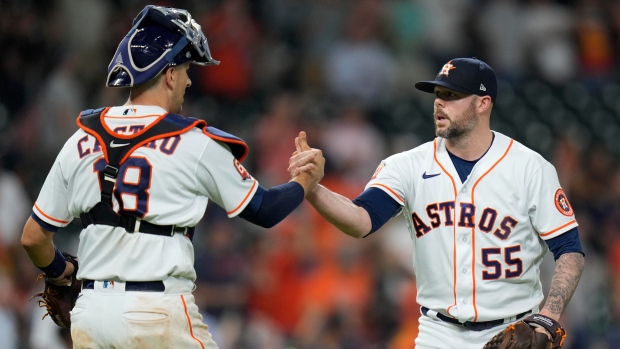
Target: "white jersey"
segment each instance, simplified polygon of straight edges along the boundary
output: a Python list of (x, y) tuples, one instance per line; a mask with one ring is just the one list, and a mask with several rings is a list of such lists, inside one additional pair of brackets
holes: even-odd
[(414, 268), (417, 281), (419, 304), (432, 310), (454, 317), (460, 321), (487, 321), (506, 318), (537, 308), (544, 297), (539, 276), (539, 266), (548, 249), (544, 240), (556, 237), (577, 226), (573, 211), (561, 187), (554, 167), (540, 155), (521, 144), (495, 131), (495, 138), (489, 150), (475, 165), (466, 181), (462, 183), (446, 149), (445, 139), (438, 138), (409, 151), (393, 155), (382, 162), (367, 186), (381, 189), (402, 205), (414, 248)]
[[(230, 218), (244, 210), (258, 188), (258, 184), (234, 157), (226, 145), (210, 138), (200, 129), (196, 127), (183, 134), (153, 141), (135, 150), (120, 168), (115, 188), (114, 209), (118, 211), (120, 200), (125, 211), (132, 211), (144, 220), (157, 225), (195, 226), (202, 218), (210, 199), (225, 210)], [(124, 228), (101, 225), (90, 225), (81, 231), (78, 252), (80, 263), (78, 278), (97, 280), (143, 281), (165, 280), (169, 276), (195, 281), (194, 253), (191, 241), (182, 234), (175, 234), (171, 237), (126, 232)], [(101, 200), (99, 174), (105, 167), (106, 163), (100, 146), (93, 136), (79, 129), (66, 143), (60, 152), (42, 188), (33, 210), (38, 218), (53, 226), (64, 227), (74, 218), (89, 210)], [(166, 113), (164, 109), (152, 106), (111, 107), (104, 116), (104, 125), (118, 134), (131, 134), (150, 124)], [(121, 142), (107, 146), (123, 146)]]

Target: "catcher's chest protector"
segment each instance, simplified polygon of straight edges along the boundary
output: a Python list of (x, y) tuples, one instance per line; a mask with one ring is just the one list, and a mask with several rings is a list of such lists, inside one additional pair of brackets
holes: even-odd
[[(130, 135), (119, 134), (111, 130), (103, 121), (109, 108), (99, 108), (101, 109), (83, 111), (77, 119), (78, 126), (96, 139), (102, 150), (107, 164), (101, 173), (101, 201), (88, 211), (80, 214), (83, 228), (91, 224), (100, 224), (118, 227), (123, 227), (129, 232), (138, 232), (157, 235), (165, 235), (170, 236), (177, 231), (189, 235), (190, 239), (193, 234), (193, 228), (170, 226), (159, 226), (143, 221), (137, 224), (137, 217), (133, 216), (131, 212), (117, 214), (113, 209), (112, 197), (120, 167), (136, 149), (156, 140), (180, 135), (187, 132), (195, 127), (201, 128), (204, 135), (219, 142), (226, 143), (234, 157), (240, 162), (247, 156), (248, 148), (243, 140), (215, 128), (207, 126), (206, 121), (193, 118), (188, 118), (175, 114), (164, 114), (152, 123)], [(136, 227), (140, 227), (139, 231)]]
[(167, 114), (161, 119), (154, 122), (146, 127), (142, 130), (132, 135), (125, 135), (115, 134), (108, 128), (104, 124), (102, 118), (107, 108), (101, 108), (96, 110), (89, 110), (83, 111), (77, 121), (79, 127), (96, 138), (101, 146), (106, 160), (109, 166), (118, 168), (131, 154), (135, 150), (141, 146), (155, 140), (175, 136), (186, 132), (194, 127), (201, 128), (207, 126), (205, 121), (192, 118), (188, 118), (175, 114)]
[[(155, 140), (175, 136), (186, 132), (194, 127), (206, 127), (206, 121), (190, 118), (186, 118), (176, 114), (167, 114), (133, 135), (126, 135), (116, 134), (103, 123), (103, 116), (107, 110), (105, 107), (100, 109), (83, 111), (77, 121), (80, 128), (96, 138), (102, 149), (107, 164), (103, 172), (103, 179), (101, 183), (101, 201), (88, 212), (84, 212), (80, 216), (84, 228), (90, 224), (101, 224), (124, 227), (129, 231), (134, 231), (136, 218), (124, 213), (118, 214), (113, 210), (112, 197), (117, 176), (119, 172), (119, 168), (132, 152), (144, 145)], [(171, 230), (166, 227), (162, 229), (149, 229), (151, 225), (147, 224), (141, 232), (158, 235), (168, 235)]]

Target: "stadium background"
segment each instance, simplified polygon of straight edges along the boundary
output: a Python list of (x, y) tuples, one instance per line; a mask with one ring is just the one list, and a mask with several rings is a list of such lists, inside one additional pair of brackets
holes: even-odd
[[(252, 152), (244, 164), (266, 188), (288, 180), (286, 168), (298, 130), (308, 131), (310, 145), (321, 148), (328, 160), (324, 184), (352, 198), (360, 192), (382, 158), (433, 139), (432, 97), (412, 88), (415, 81), (432, 78), (449, 58), (473, 55), (492, 64), (500, 80), (498, 99), (491, 126), (539, 152), (555, 165), (578, 218), (587, 265), (580, 285), (561, 321), (570, 334), (565, 346), (570, 349), (608, 349), (620, 347), (620, 68), (620, 2), (612, 0), (255, 0), (192, 1), (156, 1), (152, 3), (187, 8), (203, 27), (214, 57), (223, 63), (216, 68), (195, 67), (189, 72), (194, 85), (187, 91), (184, 112), (246, 139)], [(219, 207), (211, 205), (196, 234), (197, 301), (221, 349), (314, 349), (413, 348), (418, 316), (409, 239), (402, 219), (396, 219), (366, 239), (356, 240), (334, 230), (306, 204), (272, 230), (257, 228), (240, 219), (227, 219)], [(105, 88), (106, 66), (134, 16), (148, 3), (143, 1), (99, 0), (65, 1), (1, 0), (0, 5), (0, 247), (0, 349), (71, 348), (68, 332), (58, 330), (29, 297), (43, 287), (19, 242), (21, 230), (44, 179), (60, 147), (76, 129), (75, 118), (82, 109), (125, 103), (127, 90)], [(61, 249), (75, 252), (80, 224), (74, 222), (54, 238)], [(554, 261), (548, 255), (541, 276), (548, 287)]]

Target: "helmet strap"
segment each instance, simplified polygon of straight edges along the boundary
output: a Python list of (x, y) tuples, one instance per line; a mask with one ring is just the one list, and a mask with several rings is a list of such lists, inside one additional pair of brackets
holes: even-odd
[(165, 58), (167, 62), (173, 62), (174, 58), (186, 47), (189, 42), (189, 41), (186, 36), (184, 36), (176, 43), (168, 53), (166, 53)]

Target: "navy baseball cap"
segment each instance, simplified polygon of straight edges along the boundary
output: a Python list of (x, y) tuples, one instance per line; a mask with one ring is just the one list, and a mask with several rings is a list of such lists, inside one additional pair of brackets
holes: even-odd
[(425, 92), (434, 93), (434, 86), (441, 86), (460, 92), (468, 94), (475, 94), (481, 96), (487, 95), (491, 97), (493, 103), (495, 103), (497, 94), (497, 81), (496, 76), (492, 68), (486, 63), (474, 57), (475, 58), (455, 58), (446, 63), (441, 69), (433, 81), (422, 81), (415, 84), (416, 88)]

